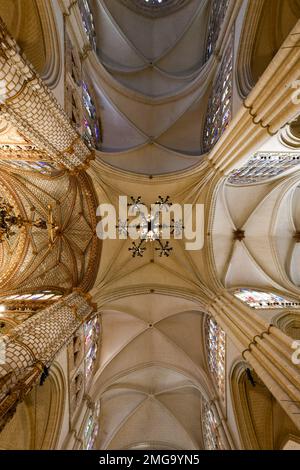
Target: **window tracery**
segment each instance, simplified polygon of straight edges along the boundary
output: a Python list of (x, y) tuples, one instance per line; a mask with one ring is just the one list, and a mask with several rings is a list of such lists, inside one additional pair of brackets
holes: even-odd
[(95, 444), (95, 442), (99, 432), (99, 428), (100, 406), (100, 401), (98, 401), (95, 405), (93, 410), (91, 411), (87, 420), (84, 432), (84, 450), (92, 450)]
[(232, 42), (231, 40), (224, 56), (213, 86), (212, 92), (209, 99), (207, 111), (207, 115), (204, 128), (204, 143), (203, 145), (205, 153), (210, 151), (218, 141), (226, 129), (231, 120), (232, 115), (233, 69), (233, 49)]
[(254, 155), (244, 166), (232, 172), (228, 179), (228, 183), (235, 185), (243, 185), (265, 181), (275, 177), (293, 168), (300, 164), (300, 152), (259, 152)]
[(229, 4), (229, 0), (213, 0), (212, 2), (209, 22), (208, 31), (206, 51), (206, 61), (208, 60), (214, 51), (220, 32), (226, 13)]
[(241, 301), (245, 303), (250, 307), (256, 309), (265, 309), (298, 308), (300, 307), (300, 303), (295, 301), (290, 300), (284, 297), (271, 292), (265, 292), (256, 290), (248, 289), (239, 289), (234, 292), (234, 296)]
[(225, 372), (226, 350), (226, 337), (225, 333), (222, 329), (213, 318), (207, 316), (205, 323), (206, 342), (208, 365), (211, 373), (218, 390), (220, 397), (225, 401)]
[(80, 133), (82, 128), (82, 92), (81, 88), (82, 76), (82, 70), (80, 58), (78, 51), (73, 45), (68, 35), (66, 34), (65, 46), (66, 64), (65, 98), (65, 108), (68, 116), (76, 130)]
[(82, 19), (84, 29), (87, 36), (89, 40), (91, 46), (94, 51), (96, 51), (96, 35), (94, 21), (92, 11), (90, 5), (89, 0), (79, 0), (78, 3)]
[(208, 403), (204, 401), (203, 403), (202, 410), (203, 433), (204, 445), (206, 450), (220, 450), (224, 449), (218, 427), (216, 418), (215, 417), (213, 411)]
[(99, 317), (97, 316), (84, 324), (85, 344), (85, 375), (86, 385), (88, 385), (93, 375), (95, 368), (98, 350), (100, 338), (100, 324)]
[(95, 148), (99, 148), (101, 140), (100, 126), (95, 105), (90, 91), (87, 83), (83, 81), (82, 84), (83, 110), (83, 136), (88, 146)]
[(43, 161), (34, 161), (16, 160), (0, 159), (0, 165), (9, 169), (27, 171), (31, 171), (36, 172), (47, 175), (54, 176), (60, 172), (59, 168), (52, 163)]

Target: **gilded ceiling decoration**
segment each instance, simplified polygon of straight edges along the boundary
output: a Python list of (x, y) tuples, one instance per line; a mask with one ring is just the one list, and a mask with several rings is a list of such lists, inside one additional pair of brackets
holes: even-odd
[[(10, 256), (16, 244), (25, 237), (19, 257), (19, 268), (13, 277), (8, 277), (8, 272), (2, 270), (1, 283), (2, 289), (6, 291), (31, 292), (42, 288), (56, 290), (67, 291), (76, 286), (80, 286), (87, 291), (97, 269), (97, 262), (99, 254), (99, 241), (95, 233), (96, 219), (96, 201), (89, 179), (85, 174), (80, 174), (76, 177), (70, 176), (66, 173), (54, 178), (32, 174), (26, 175), (7, 173), (2, 175), (3, 185), (11, 195), (10, 204), (13, 208), (16, 216), (23, 220), (31, 220), (34, 207), (35, 219), (44, 221), (47, 227), (44, 231), (33, 223), (25, 224), (1, 244), (2, 252), (2, 263), (8, 263), (7, 269), (11, 270), (12, 263), (14, 258)], [(19, 210), (15, 200), (19, 196), (22, 201)], [(49, 216), (51, 220), (50, 226), (55, 228), (49, 232)], [(48, 210), (51, 205), (51, 216)]]

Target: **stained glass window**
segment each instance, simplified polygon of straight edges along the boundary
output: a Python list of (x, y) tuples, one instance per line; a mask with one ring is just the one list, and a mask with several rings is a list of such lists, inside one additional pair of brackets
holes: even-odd
[(232, 172), (228, 179), (229, 184), (240, 185), (261, 182), (275, 177), (299, 165), (300, 163), (300, 152), (259, 152), (254, 155), (244, 166)]
[(228, 6), (230, 0), (212, 0), (210, 16), (209, 22), (207, 42), (206, 51), (206, 62), (210, 58), (215, 48), (218, 39), (222, 24), (224, 20)]
[(45, 290), (46, 291), (40, 291), (33, 293), (22, 294), (10, 295), (3, 297), (1, 297), (1, 301), (7, 300), (20, 301), (18, 300), (35, 301), (43, 301), (47, 300), (55, 301), (59, 300), (62, 296), (61, 292), (57, 292)]
[(144, 0), (145, 3), (149, 5), (155, 5), (155, 6), (157, 5), (158, 6), (163, 4), (167, 2), (165, 1), (169, 1), (167, 0)]
[(234, 292), (234, 296), (240, 300), (245, 303), (250, 307), (256, 309), (267, 309), (290, 308), (300, 308), (300, 303), (283, 297), (273, 293), (269, 292), (265, 292), (248, 289), (240, 289)]
[(211, 95), (209, 99), (207, 114), (204, 130), (204, 152), (209, 152), (218, 141), (226, 129), (232, 117), (232, 91), (233, 87), (232, 83), (233, 79), (232, 75), (233, 69), (233, 51), (232, 42), (230, 42), (222, 61), (214, 83)]
[(100, 337), (100, 324), (98, 316), (97, 316), (84, 324), (85, 344), (85, 370), (86, 384), (88, 384), (93, 374), (95, 368)]
[(225, 333), (217, 323), (212, 317), (207, 317), (205, 322), (206, 340), (207, 351), (208, 365), (213, 377), (219, 393), (220, 397), (225, 401), (225, 364), (226, 342), (226, 337)]
[(101, 140), (100, 127), (99, 121), (95, 105), (87, 84), (84, 82), (82, 83), (83, 105), (83, 136), (89, 146), (95, 148), (99, 148)]
[(78, 3), (82, 19), (84, 29), (92, 48), (96, 51), (96, 35), (93, 16), (89, 1), (90, 0), (78, 0)]
[(87, 421), (84, 432), (84, 449), (87, 450), (92, 450), (94, 446), (99, 430), (100, 405), (100, 402), (97, 402), (94, 409), (90, 414), (87, 420)]
[(32, 161), (16, 160), (0, 159), (0, 165), (6, 166), (16, 170), (31, 171), (37, 172), (48, 175), (53, 175), (57, 174), (60, 170), (53, 164), (49, 162), (39, 161)]
[(204, 446), (206, 450), (221, 450), (224, 448), (222, 442), (217, 424), (217, 422), (213, 412), (211, 408), (207, 402), (204, 402), (202, 408), (202, 414), (203, 432)]

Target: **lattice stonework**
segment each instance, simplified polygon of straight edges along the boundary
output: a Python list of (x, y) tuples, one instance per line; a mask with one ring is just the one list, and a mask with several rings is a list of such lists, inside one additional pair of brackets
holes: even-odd
[(204, 130), (204, 143), (203, 141), (204, 152), (209, 152), (218, 141), (226, 129), (232, 117), (232, 103), (233, 81), (233, 41), (231, 40), (226, 50), (214, 83), (207, 110), (207, 115)]
[(270, 179), (278, 176), (293, 168), (297, 169), (298, 165), (300, 165), (300, 152), (259, 152), (252, 157), (244, 166), (232, 172), (228, 179), (228, 183), (235, 185), (244, 185), (266, 181)]
[(217, 323), (212, 317), (207, 317), (205, 322), (206, 342), (207, 356), (209, 369), (212, 374), (219, 393), (221, 398), (225, 401), (225, 373), (226, 351), (226, 337), (225, 333)]
[(86, 296), (78, 292), (74, 292), (46, 309), (41, 311), (11, 331), (9, 335), (1, 336), (5, 351), (5, 361), (0, 364), (0, 429), (4, 422), (6, 413), (10, 410), (11, 404), (7, 397), (16, 394), (16, 401), (23, 399), (25, 395), (40, 377), (45, 368), (50, 366), (56, 354), (62, 349), (82, 323), (95, 309)]
[(41, 150), (45, 152), (53, 161), (71, 170), (81, 168), (93, 158), (93, 154), (84, 143), (71, 125), (66, 115), (52, 94), (37, 75), (25, 57), (19, 52), (17, 44), (9, 35), (1, 19), (0, 24), (0, 81), (3, 91), (1, 98), (1, 116), (15, 127)]

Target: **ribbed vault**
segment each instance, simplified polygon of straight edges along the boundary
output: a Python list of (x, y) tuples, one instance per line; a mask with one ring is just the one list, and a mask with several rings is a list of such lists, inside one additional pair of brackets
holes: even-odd
[[(138, 173), (156, 174), (179, 170), (195, 165), (202, 159), (202, 135), (206, 109), (211, 83), (208, 79), (214, 73), (215, 67), (213, 63), (204, 67), (210, 2), (194, 0), (186, 2), (164, 2), (174, 6), (180, 3), (181, 8), (172, 12), (171, 16), (158, 15), (154, 18), (142, 15), (116, 0), (99, 0), (95, 3), (94, 14), (95, 26), (97, 34), (97, 50), (98, 60), (86, 65), (87, 71), (92, 78), (98, 95), (98, 104), (101, 110), (103, 130), (102, 152), (98, 152), (98, 158), (120, 168)], [(163, 3), (157, 10), (164, 9)]]
[(146, 294), (113, 301), (103, 305), (101, 311), (103, 331), (103, 340), (101, 352), (101, 362), (94, 391), (101, 397), (102, 410), (101, 421), (102, 426), (101, 447), (107, 449), (134, 448), (138, 444), (139, 448), (198, 449), (203, 448), (201, 424), (201, 404), (202, 396), (208, 396), (211, 385), (206, 370), (206, 363), (204, 354), (203, 321), (204, 316), (195, 303), (166, 295)]
[[(224, 286), (228, 288), (248, 286), (253, 287), (282, 289), (295, 293), (299, 292), (299, 278), (297, 266), (299, 255), (299, 174), (295, 173), (294, 175), (271, 182), (241, 186), (234, 186), (223, 183), (219, 188), (215, 206), (213, 230), (213, 248), (216, 271)], [(241, 240), (236, 238), (237, 231), (244, 232)]]

